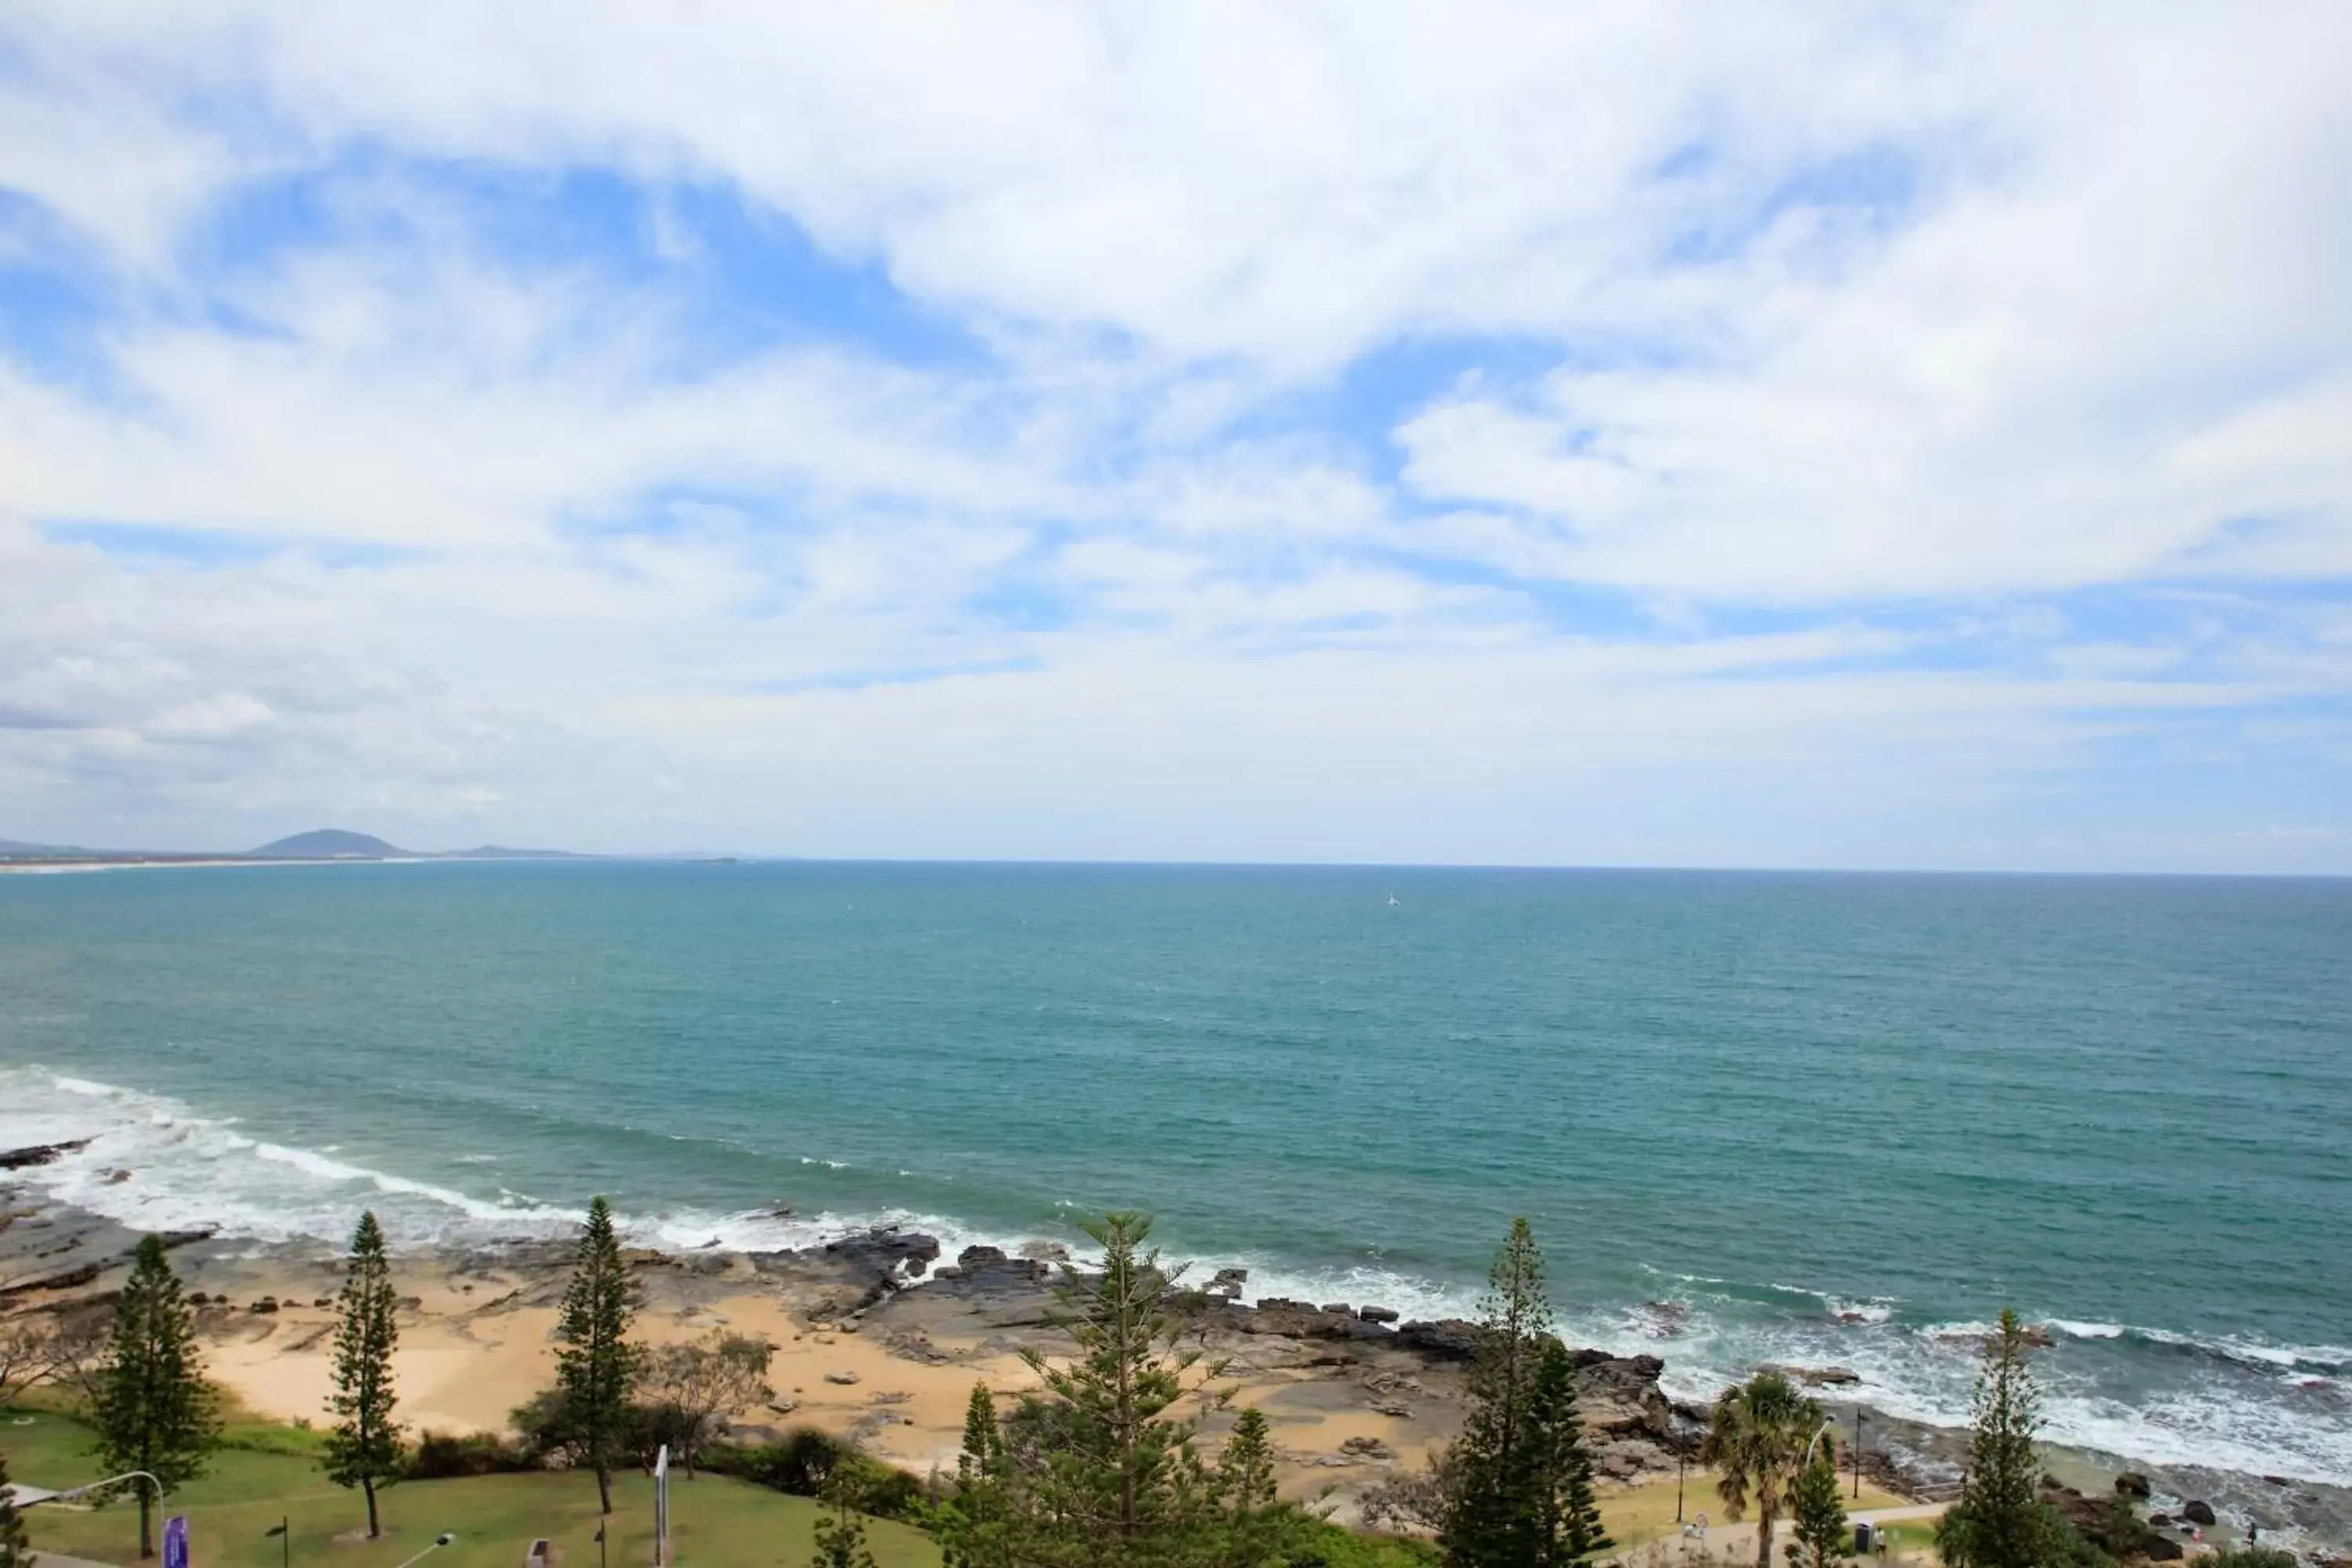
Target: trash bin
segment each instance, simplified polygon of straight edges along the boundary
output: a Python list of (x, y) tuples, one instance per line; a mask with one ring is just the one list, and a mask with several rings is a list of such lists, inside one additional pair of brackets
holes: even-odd
[(1868, 1556), (1874, 1552), (1875, 1542), (1875, 1528), (1871, 1522), (1858, 1521), (1854, 1525), (1853, 1549), (1856, 1556)]

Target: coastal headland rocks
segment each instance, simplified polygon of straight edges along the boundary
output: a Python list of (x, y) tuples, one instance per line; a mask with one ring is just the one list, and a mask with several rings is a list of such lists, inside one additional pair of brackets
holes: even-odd
[[(721, 1246), (627, 1253), (646, 1323), (679, 1340), (735, 1323), (770, 1336), (800, 1370), (778, 1378), (778, 1406), (751, 1419), (785, 1415), (843, 1431), (886, 1408), (896, 1426), (878, 1428), (893, 1459), (916, 1468), (953, 1452), (964, 1396), (976, 1376), (1008, 1394), (1022, 1374), (1005, 1371), (1022, 1351), (1069, 1354), (1052, 1243), (965, 1247), (907, 1227), (866, 1228), (797, 1250), (737, 1251)], [(1433, 1447), (1459, 1431), (1468, 1369), (1479, 1345), (1476, 1325), (1460, 1319), (1410, 1320), (1380, 1303), (1267, 1299), (1246, 1304), (1247, 1270), (1203, 1268), (1179, 1294), (1186, 1338), (1226, 1363), (1243, 1402), (1274, 1423), (1284, 1462), (1350, 1507), (1398, 1476), (1416, 1473)], [(277, 1357), (324, 1354), (317, 1349), (341, 1260), (332, 1247), (189, 1232), (168, 1237), (210, 1351), (265, 1381)], [(2352, 1541), (2352, 1489), (2051, 1449), (2048, 1460), (2074, 1487), (2053, 1500), (2089, 1523), (2116, 1526), (2116, 1493), (2170, 1519), (2221, 1521), (2217, 1540), (2250, 1524), (2294, 1543), (2312, 1562)], [(454, 1356), (535, 1354), (543, 1324), (562, 1296), (573, 1243), (560, 1233), (403, 1254), (403, 1323)], [(130, 1226), (36, 1195), (33, 1178), (0, 1182), (0, 1315), (76, 1311), (104, 1304), (140, 1237)], [(1685, 1373), (1677, 1405), (1661, 1385), (1670, 1368), (1659, 1356), (1574, 1350), (1579, 1402), (1592, 1432), (1595, 1472), (1612, 1483), (1670, 1482), (1707, 1418), (1704, 1388)], [(1966, 1432), (1907, 1421), (1853, 1402), (1849, 1374), (1833, 1367), (1798, 1370), (1843, 1428), (1864, 1408), (1866, 1475), (1916, 1498), (1948, 1497), (1966, 1459)], [(2130, 1549), (2158, 1562), (2175, 1561), (2187, 1530), (2155, 1519)], [(0, 1152), (0, 1170), (27, 1170), (74, 1152), (72, 1142)], [(925, 1414), (919, 1436), (905, 1423), (928, 1406), (883, 1403), (927, 1375), (937, 1411)], [(1680, 1326), (1669, 1302), (1644, 1315), (1644, 1335), (1671, 1340)], [(853, 1386), (825, 1372), (861, 1372)]]

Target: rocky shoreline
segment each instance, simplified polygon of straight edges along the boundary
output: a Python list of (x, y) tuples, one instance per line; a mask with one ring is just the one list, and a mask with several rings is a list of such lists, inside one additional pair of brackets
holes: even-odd
[[(1037, 1242), (1015, 1255), (979, 1246), (946, 1260), (935, 1237), (887, 1227), (857, 1232), (796, 1252), (632, 1251), (646, 1321), (682, 1335), (721, 1324), (761, 1330), (813, 1371), (773, 1405), (737, 1420), (737, 1436), (759, 1441), (802, 1419), (843, 1431), (911, 1468), (951, 1460), (956, 1407), (975, 1376), (1005, 1393), (1023, 1349), (1058, 1353), (1068, 1342), (1054, 1325), (1059, 1247)], [(1384, 1486), (1414, 1472), (1459, 1426), (1475, 1329), (1461, 1320), (1406, 1321), (1380, 1304), (1244, 1300), (1246, 1274), (1227, 1268), (1186, 1295), (1187, 1334), (1273, 1422), (1293, 1481), (1329, 1495), (1346, 1519)], [(199, 1306), (199, 1331), (245, 1365), (317, 1351), (341, 1267), (331, 1249), (318, 1244), (266, 1245), (198, 1230), (165, 1238)], [(404, 1330), (441, 1335), (459, 1353), (544, 1355), (542, 1319), (559, 1300), (571, 1256), (565, 1241), (522, 1240), (404, 1257), (401, 1270), (420, 1290), (404, 1300)], [(2130, 1457), (2051, 1448), (2051, 1475), (2099, 1508), (2125, 1474), (2166, 1522), (2210, 1511), (2232, 1538), (2249, 1525), (2319, 1560), (2352, 1550), (2352, 1489), (2200, 1468), (2133, 1464)], [(65, 1312), (106, 1300), (138, 1236), (117, 1223), (9, 1185), (5, 1173), (67, 1152), (60, 1147), (0, 1152), (0, 1313)], [(1672, 1480), (1695, 1453), (1707, 1412), (1666, 1396), (1659, 1355), (1577, 1352), (1578, 1386), (1602, 1480), (1622, 1487)], [(1887, 1492), (1940, 1501), (1958, 1488), (1966, 1431), (1904, 1419), (1840, 1394), (1856, 1381), (1834, 1367), (1794, 1370), (1843, 1430), (1862, 1416), (1864, 1476)]]

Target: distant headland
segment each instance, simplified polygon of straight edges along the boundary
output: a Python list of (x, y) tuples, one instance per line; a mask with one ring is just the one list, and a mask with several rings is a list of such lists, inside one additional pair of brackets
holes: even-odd
[(624, 857), (586, 854), (561, 849), (486, 845), (447, 851), (419, 851), (401, 847), (375, 835), (342, 828), (320, 828), (294, 834), (251, 849), (222, 852), (98, 848), (0, 838), (0, 869), (68, 869), (108, 867), (510, 860), (556, 861), (630, 858), (734, 860), (740, 857), (705, 854)]

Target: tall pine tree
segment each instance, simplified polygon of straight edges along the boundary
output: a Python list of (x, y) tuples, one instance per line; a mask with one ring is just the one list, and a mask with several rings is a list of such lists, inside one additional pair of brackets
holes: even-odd
[(1483, 1301), (1477, 1352), (1468, 1381), (1470, 1409), (1443, 1467), (1444, 1499), (1439, 1541), (1448, 1568), (1523, 1568), (1535, 1561), (1538, 1510), (1532, 1486), (1536, 1472), (1522, 1449), (1529, 1436), (1537, 1376), (1545, 1345), (1551, 1338), (1551, 1315), (1544, 1282), (1543, 1261), (1527, 1219), (1516, 1218), (1490, 1271), (1489, 1290)]
[(2035, 1437), (2041, 1426), (2040, 1393), (2028, 1362), (2030, 1347), (2023, 1324), (2013, 1310), (2004, 1310), (1993, 1332), (1987, 1337), (1974, 1390), (1969, 1458), (1962, 1493), (1938, 1522), (1937, 1547), (1948, 1568), (2029, 1568), (2056, 1558), (2063, 1545), (2064, 1525), (2054, 1509), (2040, 1498)]
[(165, 1495), (202, 1475), (220, 1436), (216, 1397), (205, 1378), (188, 1306), (160, 1238), (152, 1235), (142, 1237), (118, 1301), (110, 1342), (100, 1376), (93, 1410), (100, 1459), (110, 1473), (142, 1472), (153, 1478), (153, 1485), (137, 1484), (141, 1557), (154, 1555), (151, 1510), (158, 1489)]
[(0, 1451), (0, 1568), (30, 1568), (32, 1554), (23, 1520), (11, 1497), (9, 1478), (5, 1451)]
[(1215, 1482), (1223, 1514), (1217, 1524), (1223, 1539), (1214, 1556), (1223, 1568), (1279, 1568), (1292, 1560), (1287, 1546), (1297, 1538), (1306, 1516), (1277, 1498), (1274, 1454), (1267, 1418), (1256, 1407), (1242, 1410), (1219, 1458)]
[(1853, 1535), (1837, 1472), (1834, 1441), (1824, 1434), (1812, 1458), (1800, 1475), (1790, 1492), (1791, 1537), (1785, 1551), (1790, 1568), (1834, 1568), (1853, 1555)]
[(377, 1491), (396, 1480), (402, 1454), (400, 1429), (392, 1417), (396, 1399), (391, 1359), (397, 1346), (396, 1300), (390, 1276), (383, 1233), (372, 1211), (362, 1215), (352, 1241), (345, 1281), (341, 1293), (333, 1365), (334, 1392), (328, 1404), (337, 1421), (326, 1437), (325, 1468), (328, 1477), (342, 1487), (359, 1486), (365, 1495), (370, 1539), (381, 1535)]
[(1593, 1488), (1589, 1438), (1576, 1397), (1573, 1360), (1562, 1343), (1554, 1337), (1544, 1342), (1531, 1388), (1526, 1434), (1518, 1448), (1525, 1477), (1514, 1489), (1527, 1496), (1533, 1516), (1532, 1568), (1572, 1568), (1614, 1545), (1603, 1530)]
[(1187, 1392), (1185, 1375), (1200, 1363), (1200, 1352), (1175, 1348), (1184, 1323), (1171, 1300), (1171, 1277), (1148, 1242), (1151, 1226), (1147, 1216), (1116, 1212), (1087, 1232), (1105, 1251), (1100, 1276), (1067, 1271), (1058, 1322), (1076, 1342), (1079, 1355), (1066, 1366), (1052, 1366), (1033, 1348), (1023, 1357), (1045, 1381), (1046, 1397), (1033, 1417), (1059, 1438), (1021, 1486), (1023, 1507), (1016, 1525), (1021, 1560), (1055, 1568), (1115, 1562), (1139, 1568), (1184, 1562), (1199, 1544), (1207, 1500), (1203, 1472), (1192, 1447), (1193, 1424), (1167, 1414)]
[(986, 1384), (975, 1384), (968, 1403), (963, 1436), (951, 1498), (942, 1514), (939, 1531), (947, 1568), (1008, 1568), (1012, 1562), (1013, 1503), (1003, 1439)]
[(828, 1511), (815, 1522), (812, 1568), (878, 1568), (866, 1541), (863, 1519), (849, 1507), (845, 1487), (837, 1481), (826, 1487)]
[(563, 1433), (596, 1475), (602, 1513), (611, 1514), (611, 1473), (625, 1457), (640, 1352), (626, 1340), (634, 1311), (635, 1290), (622, 1259), (608, 1203), (599, 1195), (592, 1201), (558, 1321), (558, 1381)]

